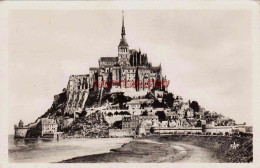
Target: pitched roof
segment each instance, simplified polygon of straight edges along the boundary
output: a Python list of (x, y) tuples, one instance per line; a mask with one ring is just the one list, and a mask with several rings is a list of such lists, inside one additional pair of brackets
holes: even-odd
[(113, 65), (112, 70), (116, 69), (120, 69), (120, 66), (114, 66)]
[(146, 66), (139, 66), (138, 69), (141, 70), (148, 70), (150, 68)]
[(151, 68), (152, 72), (159, 72), (160, 70), (160, 66), (156, 67), (153, 67)]
[(90, 67), (89, 70), (98, 70), (100, 68), (96, 67)]
[(102, 65), (102, 68), (113, 68), (115, 66), (113, 65)]
[(187, 120), (185, 119), (180, 119), (182, 123), (183, 122), (185, 124), (189, 124)]
[(127, 105), (130, 105), (135, 104), (133, 105), (138, 104), (142, 104), (142, 102), (132, 101), (131, 102), (127, 102)]
[(102, 62), (117, 62), (117, 60), (118, 62), (117, 57), (101, 57), (100, 60)]
[(130, 49), (129, 52), (131, 54), (133, 54), (134, 53), (138, 51), (134, 49)]
[(57, 124), (55, 120), (54, 119), (42, 118), (41, 120), (42, 124)]
[(137, 68), (133, 67), (128, 66), (127, 68), (127, 66), (122, 68), (124, 70), (125, 69), (129, 70), (127, 69), (134, 70)]

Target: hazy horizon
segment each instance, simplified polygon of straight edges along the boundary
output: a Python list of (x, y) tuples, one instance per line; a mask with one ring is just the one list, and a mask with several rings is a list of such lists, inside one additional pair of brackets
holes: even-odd
[[(148, 59), (154, 67), (161, 63), (163, 72), (171, 82), (168, 91), (182, 96), (187, 100), (194, 100), (207, 110), (223, 114), (234, 119), (239, 123), (246, 122), (252, 126), (252, 86), (251, 43), (252, 33), (251, 12), (244, 10), (125, 10), (125, 18), (126, 38), (130, 49), (140, 49), (148, 55)], [(41, 10), (18, 10), (10, 12), (9, 25), (9, 86), (9, 133), (13, 133), (13, 125), (18, 123), (21, 118), (27, 124), (34, 121), (51, 107), (54, 95), (58, 94), (66, 87), (70, 74), (88, 74), (89, 67), (98, 66), (98, 57), (117, 56), (117, 47), (120, 41), (121, 23), (121, 10), (73, 10), (67, 11)]]

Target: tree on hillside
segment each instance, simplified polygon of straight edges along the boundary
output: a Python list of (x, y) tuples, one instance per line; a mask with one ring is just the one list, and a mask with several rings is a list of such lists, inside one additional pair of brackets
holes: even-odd
[(169, 108), (172, 108), (173, 107), (173, 103), (175, 99), (174, 98), (173, 94), (171, 93), (169, 93), (165, 95), (164, 100), (164, 101)]
[(143, 108), (148, 107), (149, 107), (149, 104), (148, 104), (145, 102), (141, 104), (141, 108), (145, 109)]
[(131, 115), (128, 111), (124, 111), (123, 114), (124, 115)]
[(163, 111), (159, 111), (154, 114), (157, 115), (159, 119), (160, 123), (162, 121), (164, 121), (166, 120), (166, 116), (164, 112)]
[(157, 99), (153, 101), (155, 102), (152, 103), (152, 107), (155, 108), (163, 108), (167, 106), (163, 103), (161, 101), (160, 103)]
[(152, 93), (150, 92), (148, 92), (145, 96), (146, 99), (156, 99)]
[(79, 112), (79, 117), (85, 117), (87, 113), (84, 109), (80, 114)]
[(110, 112), (106, 115), (110, 117), (114, 115)]
[(109, 94), (105, 95), (102, 99), (102, 103), (108, 101), (108, 102), (112, 102), (111, 94)]
[(131, 101), (131, 98), (127, 96), (125, 96), (123, 92), (119, 92), (116, 96), (116, 98), (114, 99), (116, 103), (119, 103), (119, 108), (122, 109), (123, 107), (123, 103), (125, 103)]
[(195, 111), (193, 112), (198, 112), (200, 108), (199, 109), (199, 105), (198, 102), (194, 101), (192, 101), (190, 105), (190, 107)]
[(124, 115), (124, 112), (122, 111), (118, 113), (120, 114), (118, 115)]
[(119, 107), (122, 108), (123, 108), (123, 104), (127, 102), (131, 101), (131, 97), (127, 96), (124, 95), (124, 92), (115, 92), (117, 93), (109, 94), (103, 97), (102, 102), (105, 102), (107, 99), (109, 103), (110, 102), (114, 104), (119, 104)]
[(139, 69), (137, 66), (135, 76), (135, 86), (137, 87), (135, 87), (137, 92), (138, 90), (139, 92)]
[(121, 120), (119, 121), (115, 121), (112, 127), (112, 128), (121, 129), (122, 129), (122, 121)]
[(146, 109), (140, 116), (148, 116), (148, 113)]

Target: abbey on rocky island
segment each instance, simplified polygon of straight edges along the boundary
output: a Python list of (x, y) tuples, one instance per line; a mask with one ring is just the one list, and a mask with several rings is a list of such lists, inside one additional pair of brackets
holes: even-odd
[[(118, 55), (115, 57), (101, 57), (99, 60), (99, 67), (89, 67), (89, 74), (79, 75), (71, 75), (67, 87), (63, 89), (62, 93), (54, 96), (54, 100), (52, 106), (41, 116), (37, 118), (35, 122), (25, 125), (20, 120), (19, 124), (14, 126), (15, 132), (15, 137), (20, 138), (28, 137), (31, 138), (38, 138), (59, 137), (60, 133), (63, 137), (123, 137), (128, 136), (133, 137), (137, 135), (156, 134), (177, 134), (181, 133), (215, 135), (230, 135), (236, 132), (246, 132), (246, 125), (236, 125), (235, 120), (218, 113), (208, 111), (196, 101), (184, 101), (182, 97), (168, 92), (168, 86), (170, 82), (163, 76), (161, 65), (153, 66), (148, 60), (147, 54), (142, 53), (134, 49), (130, 49), (125, 36), (124, 15), (122, 21), (121, 39), (118, 48)], [(250, 128), (248, 132), (253, 129)]]

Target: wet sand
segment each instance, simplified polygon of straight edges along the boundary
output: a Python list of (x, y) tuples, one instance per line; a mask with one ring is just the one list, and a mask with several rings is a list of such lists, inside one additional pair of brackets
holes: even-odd
[(77, 157), (70, 159), (61, 161), (61, 163), (79, 163), (83, 162), (88, 163), (105, 163), (110, 162), (133, 163), (148, 163), (152, 162), (156, 163), (167, 162), (192, 162), (207, 163), (218, 162), (218, 160), (214, 159), (212, 152), (205, 148), (193, 145), (183, 142), (171, 142), (173, 141), (165, 142), (167, 141), (161, 142), (156, 139), (134, 139), (134, 140), (124, 145), (120, 148), (114, 149), (107, 153)]
[(211, 151), (205, 148), (193, 145), (182, 143), (175, 143), (171, 144), (173, 145), (180, 151), (179, 154), (184, 156), (183, 158), (175, 162), (178, 163), (218, 163), (219, 161), (214, 157), (214, 153)]

